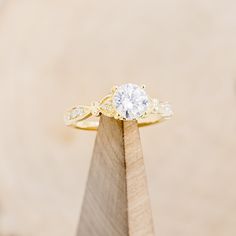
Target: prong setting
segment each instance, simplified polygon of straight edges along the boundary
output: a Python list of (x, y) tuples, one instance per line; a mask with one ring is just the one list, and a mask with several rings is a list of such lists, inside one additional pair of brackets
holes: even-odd
[(118, 88), (118, 86), (116, 85), (112, 87), (112, 93), (115, 93)]

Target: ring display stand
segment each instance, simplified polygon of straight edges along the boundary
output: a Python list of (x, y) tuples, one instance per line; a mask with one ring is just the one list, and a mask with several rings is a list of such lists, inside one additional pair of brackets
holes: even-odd
[(76, 236), (154, 236), (152, 216), (147, 186), (146, 176), (138, 126), (136, 121), (121, 121), (101, 115), (100, 121), (87, 182), (84, 199), (81, 211), (80, 219)]

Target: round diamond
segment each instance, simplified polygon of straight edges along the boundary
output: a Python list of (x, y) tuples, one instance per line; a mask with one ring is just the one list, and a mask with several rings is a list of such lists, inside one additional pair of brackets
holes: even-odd
[(130, 120), (136, 119), (140, 117), (147, 111), (148, 107), (148, 97), (145, 91), (137, 85), (133, 84), (124, 84), (117, 88), (114, 95), (113, 100), (114, 105), (118, 114), (123, 118)]

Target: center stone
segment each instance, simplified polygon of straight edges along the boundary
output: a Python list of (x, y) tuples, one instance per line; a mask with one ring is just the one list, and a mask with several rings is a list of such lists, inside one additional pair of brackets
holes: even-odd
[(113, 103), (115, 107), (118, 114), (123, 118), (130, 120), (136, 119), (140, 117), (147, 111), (148, 105), (148, 97), (146, 93), (142, 88), (137, 85), (133, 84), (124, 84), (117, 88), (114, 95), (113, 99)]

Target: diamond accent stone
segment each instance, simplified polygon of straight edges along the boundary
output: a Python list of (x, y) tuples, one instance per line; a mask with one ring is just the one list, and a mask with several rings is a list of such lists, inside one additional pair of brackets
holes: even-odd
[(69, 116), (71, 116), (68, 118), (72, 119), (76, 119), (79, 115), (80, 116), (84, 114), (84, 109), (80, 107), (75, 107), (71, 112)]
[(114, 94), (113, 101), (113, 103), (117, 112), (121, 117), (126, 119), (129, 120), (137, 119), (144, 115), (148, 108), (149, 102), (148, 96), (147, 96), (146, 92), (142, 88), (137, 85), (128, 83), (130, 84), (125, 84), (118, 87)]
[(109, 101), (101, 105), (101, 108), (107, 111), (112, 111), (113, 108), (112, 101)]
[(110, 97), (109, 99), (107, 99), (100, 104), (100, 109), (101, 113), (107, 116), (112, 117), (114, 116), (114, 110), (113, 103)]
[(157, 114), (159, 111), (159, 107), (160, 103), (158, 99), (153, 99), (152, 102), (152, 113)]
[(166, 102), (164, 103), (160, 103), (158, 107), (158, 111), (162, 116), (167, 118), (172, 116), (173, 114), (172, 108), (170, 104)]
[(91, 113), (95, 116), (99, 116), (100, 112), (99, 109), (99, 103), (97, 102), (92, 102), (91, 107)]

